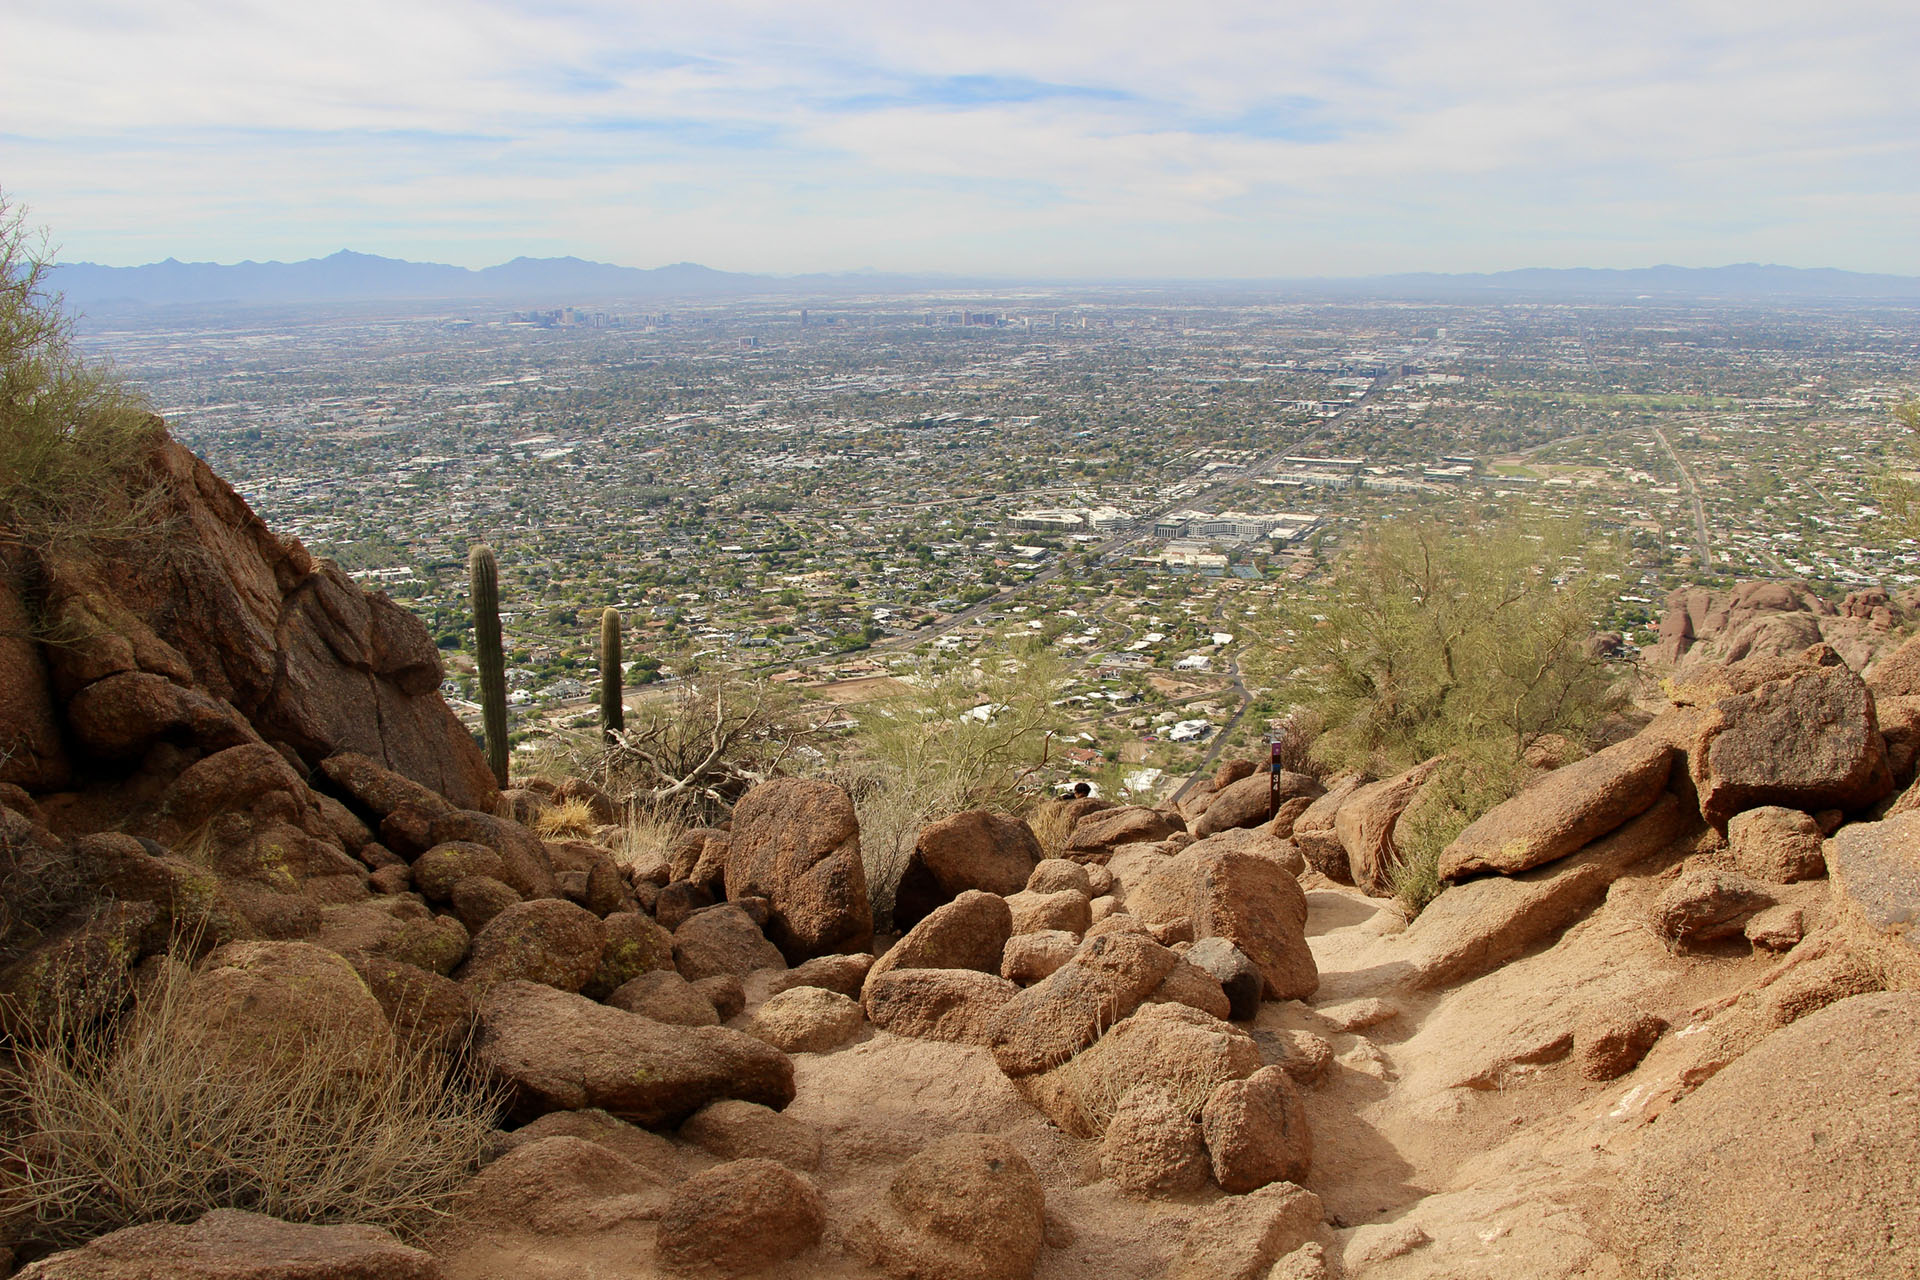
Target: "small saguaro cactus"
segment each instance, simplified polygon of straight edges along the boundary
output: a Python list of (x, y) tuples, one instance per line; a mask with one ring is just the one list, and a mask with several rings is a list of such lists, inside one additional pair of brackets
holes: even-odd
[(504, 657), (498, 600), (498, 567), (494, 551), (483, 542), (470, 548), (469, 565), (477, 661), (480, 682), (485, 752), (498, 787), (505, 789), (508, 784), (507, 718)]
[(621, 616), (616, 609), (606, 608), (601, 617), (600, 660), (601, 665), (600, 706), (603, 739), (612, 743), (615, 734), (624, 729), (623, 679), (621, 641)]

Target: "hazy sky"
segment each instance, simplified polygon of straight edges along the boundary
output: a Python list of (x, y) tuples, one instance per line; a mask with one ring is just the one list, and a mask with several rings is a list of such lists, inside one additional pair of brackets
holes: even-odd
[(340, 248), (479, 266), (517, 256), (572, 254), (641, 267), (689, 259), (725, 269), (787, 272), (865, 268), (1085, 276), (1241, 276), (1762, 261), (1920, 274), (1920, 3), (1915, 0), (1583, 0), (1253, 2), (912, 0), (449, 3), (414, 0), (140, 0), (0, 0), (0, 187), (51, 228), (66, 260), (309, 258)]

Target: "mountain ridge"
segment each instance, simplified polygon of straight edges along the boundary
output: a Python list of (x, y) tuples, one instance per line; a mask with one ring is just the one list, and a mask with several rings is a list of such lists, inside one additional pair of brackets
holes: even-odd
[(845, 272), (778, 275), (732, 272), (684, 261), (651, 268), (626, 267), (569, 256), (550, 258), (521, 257), (481, 269), (392, 258), (343, 249), (327, 256), (299, 261), (183, 262), (173, 258), (129, 268), (82, 262), (56, 266), (53, 283), (75, 304), (158, 306), (193, 304), (275, 304), (361, 301), (508, 300), (563, 302), (588, 299), (709, 298), (770, 294), (916, 293), (939, 289), (1036, 285), (1229, 292), (1281, 292), (1346, 297), (1567, 296), (1611, 297), (1663, 296), (1749, 300), (1920, 301), (1920, 277), (1750, 263), (1698, 268), (1662, 264), (1643, 268), (1522, 268), (1490, 273), (1411, 272), (1362, 277), (1173, 278), (1156, 280), (1056, 281), (930, 273)]

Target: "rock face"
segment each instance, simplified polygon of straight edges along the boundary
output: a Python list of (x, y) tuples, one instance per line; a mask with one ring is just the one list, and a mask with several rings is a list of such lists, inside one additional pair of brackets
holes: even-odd
[(295, 540), (276, 537), (207, 465), (157, 430), (145, 470), (159, 494), (155, 521), (167, 525), (167, 555), (42, 557), (39, 610), (49, 629), (86, 638), (46, 650), (50, 684), (82, 744), (105, 754), (138, 756), (153, 739), (183, 734), (212, 750), (249, 740), (285, 744), (310, 768), (339, 751), (355, 751), (467, 807), (491, 807), (495, 791), (479, 749), (438, 695), (442, 669), (437, 650), (423, 624), (382, 594), (367, 595), (331, 563), (317, 562)]
[(1561, 858), (1616, 829), (1653, 806), (1666, 788), (1675, 752), (1671, 746), (1645, 734), (1605, 749), (1586, 759), (1550, 773), (1538, 783), (1474, 820), (1441, 855), (1440, 875), (1453, 881), (1489, 871), (1512, 875)]
[(1879, 945), (1891, 968), (1904, 975), (1902, 982), (1920, 983), (1920, 812), (1904, 814), (1875, 823), (1854, 824), (1839, 829), (1827, 849), (1835, 904), (1846, 924)]
[(1026, 821), (1008, 815), (976, 810), (952, 815), (922, 828), (896, 894), (895, 921), (900, 927), (911, 927), (939, 906), (970, 890), (1006, 897), (1024, 890), (1044, 854)]
[(1920, 993), (1865, 994), (1836, 1002), (1767, 1037), (1661, 1116), (1628, 1167), (1614, 1226), (1641, 1274), (1672, 1280), (1696, 1280), (1733, 1275), (1768, 1280), (1920, 1275), (1920, 1219), (1912, 1210), (1913, 1188), (1920, 1183), (1920, 1110), (1913, 1093), (1920, 1071)]
[(638, 1124), (655, 1128), (675, 1125), (713, 1100), (730, 1096), (782, 1109), (794, 1096), (793, 1064), (786, 1055), (757, 1039), (725, 1028), (669, 1026), (535, 983), (516, 981), (495, 985), (481, 1000), (477, 1057), (484, 1068), (510, 1090), (513, 1113), (525, 1120), (549, 1111), (595, 1107)]
[(127, 1228), (92, 1241), (86, 1247), (45, 1258), (17, 1273), (25, 1280), (254, 1280), (440, 1280), (440, 1267), (431, 1254), (404, 1245), (388, 1232), (369, 1226), (296, 1224), (237, 1210), (214, 1210), (191, 1225), (151, 1224)]
[(1319, 987), (1318, 971), (1305, 934), (1307, 903), (1297, 880), (1275, 861), (1248, 853), (1228, 852), (1200, 858), (1196, 865), (1193, 902), (1193, 932), (1196, 939), (1224, 938), (1252, 960), (1263, 976), (1269, 997), (1276, 999), (1305, 999)]
[(673, 1270), (737, 1276), (755, 1274), (817, 1245), (824, 1227), (824, 1206), (819, 1192), (806, 1177), (773, 1160), (752, 1157), (721, 1164), (693, 1176), (675, 1190), (659, 1222), (656, 1249), (658, 1258)]
[(792, 963), (824, 954), (862, 950), (872, 941), (873, 924), (853, 802), (842, 789), (824, 781), (777, 778), (754, 787), (737, 803), (726, 860), (725, 889), (730, 901), (750, 896), (766, 897), (773, 905), (766, 935)]
[(887, 1202), (891, 1215), (864, 1220), (851, 1235), (854, 1251), (900, 1280), (1022, 1280), (1031, 1276), (1045, 1240), (1045, 1200), (1042, 1185), (1025, 1158), (1005, 1139), (990, 1135), (960, 1134), (942, 1140), (909, 1159), (892, 1181)]
[(1394, 833), (1400, 818), (1441, 763), (1433, 758), (1397, 776), (1361, 786), (1348, 797), (1334, 815), (1334, 832), (1346, 854), (1350, 882), (1372, 896), (1389, 897), (1394, 891), (1392, 871), (1402, 861)]
[(1813, 812), (1830, 808), (1860, 810), (1891, 793), (1893, 784), (1870, 693), (1863, 682), (1825, 645), (1816, 645), (1797, 658), (1750, 659), (1727, 667), (1700, 669), (1673, 691), (1674, 700), (1699, 711), (1683, 746), (1704, 819), (1721, 827), (1737, 812), (1763, 805), (1778, 805)]

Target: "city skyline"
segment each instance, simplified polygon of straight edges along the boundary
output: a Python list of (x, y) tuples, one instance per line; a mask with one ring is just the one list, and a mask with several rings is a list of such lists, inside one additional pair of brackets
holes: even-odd
[(1173, 23), (1161, 7), (1062, 5), (1041, 13), (990, 3), (908, 15), (877, 5), (566, 6), (351, 5), (319, 14), (243, 4), (163, 14), (101, 3), (57, 6), (32, 1), (0, 17), (0, 35), (37, 55), (0, 86), (0, 187), (50, 227), (66, 261), (301, 260), (343, 249), (477, 267), (521, 256), (578, 256), (642, 268), (688, 260), (748, 272), (922, 271), (1079, 278), (1315, 276), (1752, 262), (1920, 274), (1920, 107), (1905, 80), (1920, 51), (1920, 20), (1902, 6), (1861, 2), (1806, 15), (1793, 6), (1627, 5), (1584, 16), (1489, 2), (1405, 13), (1392, 6), (1207, 5)]

